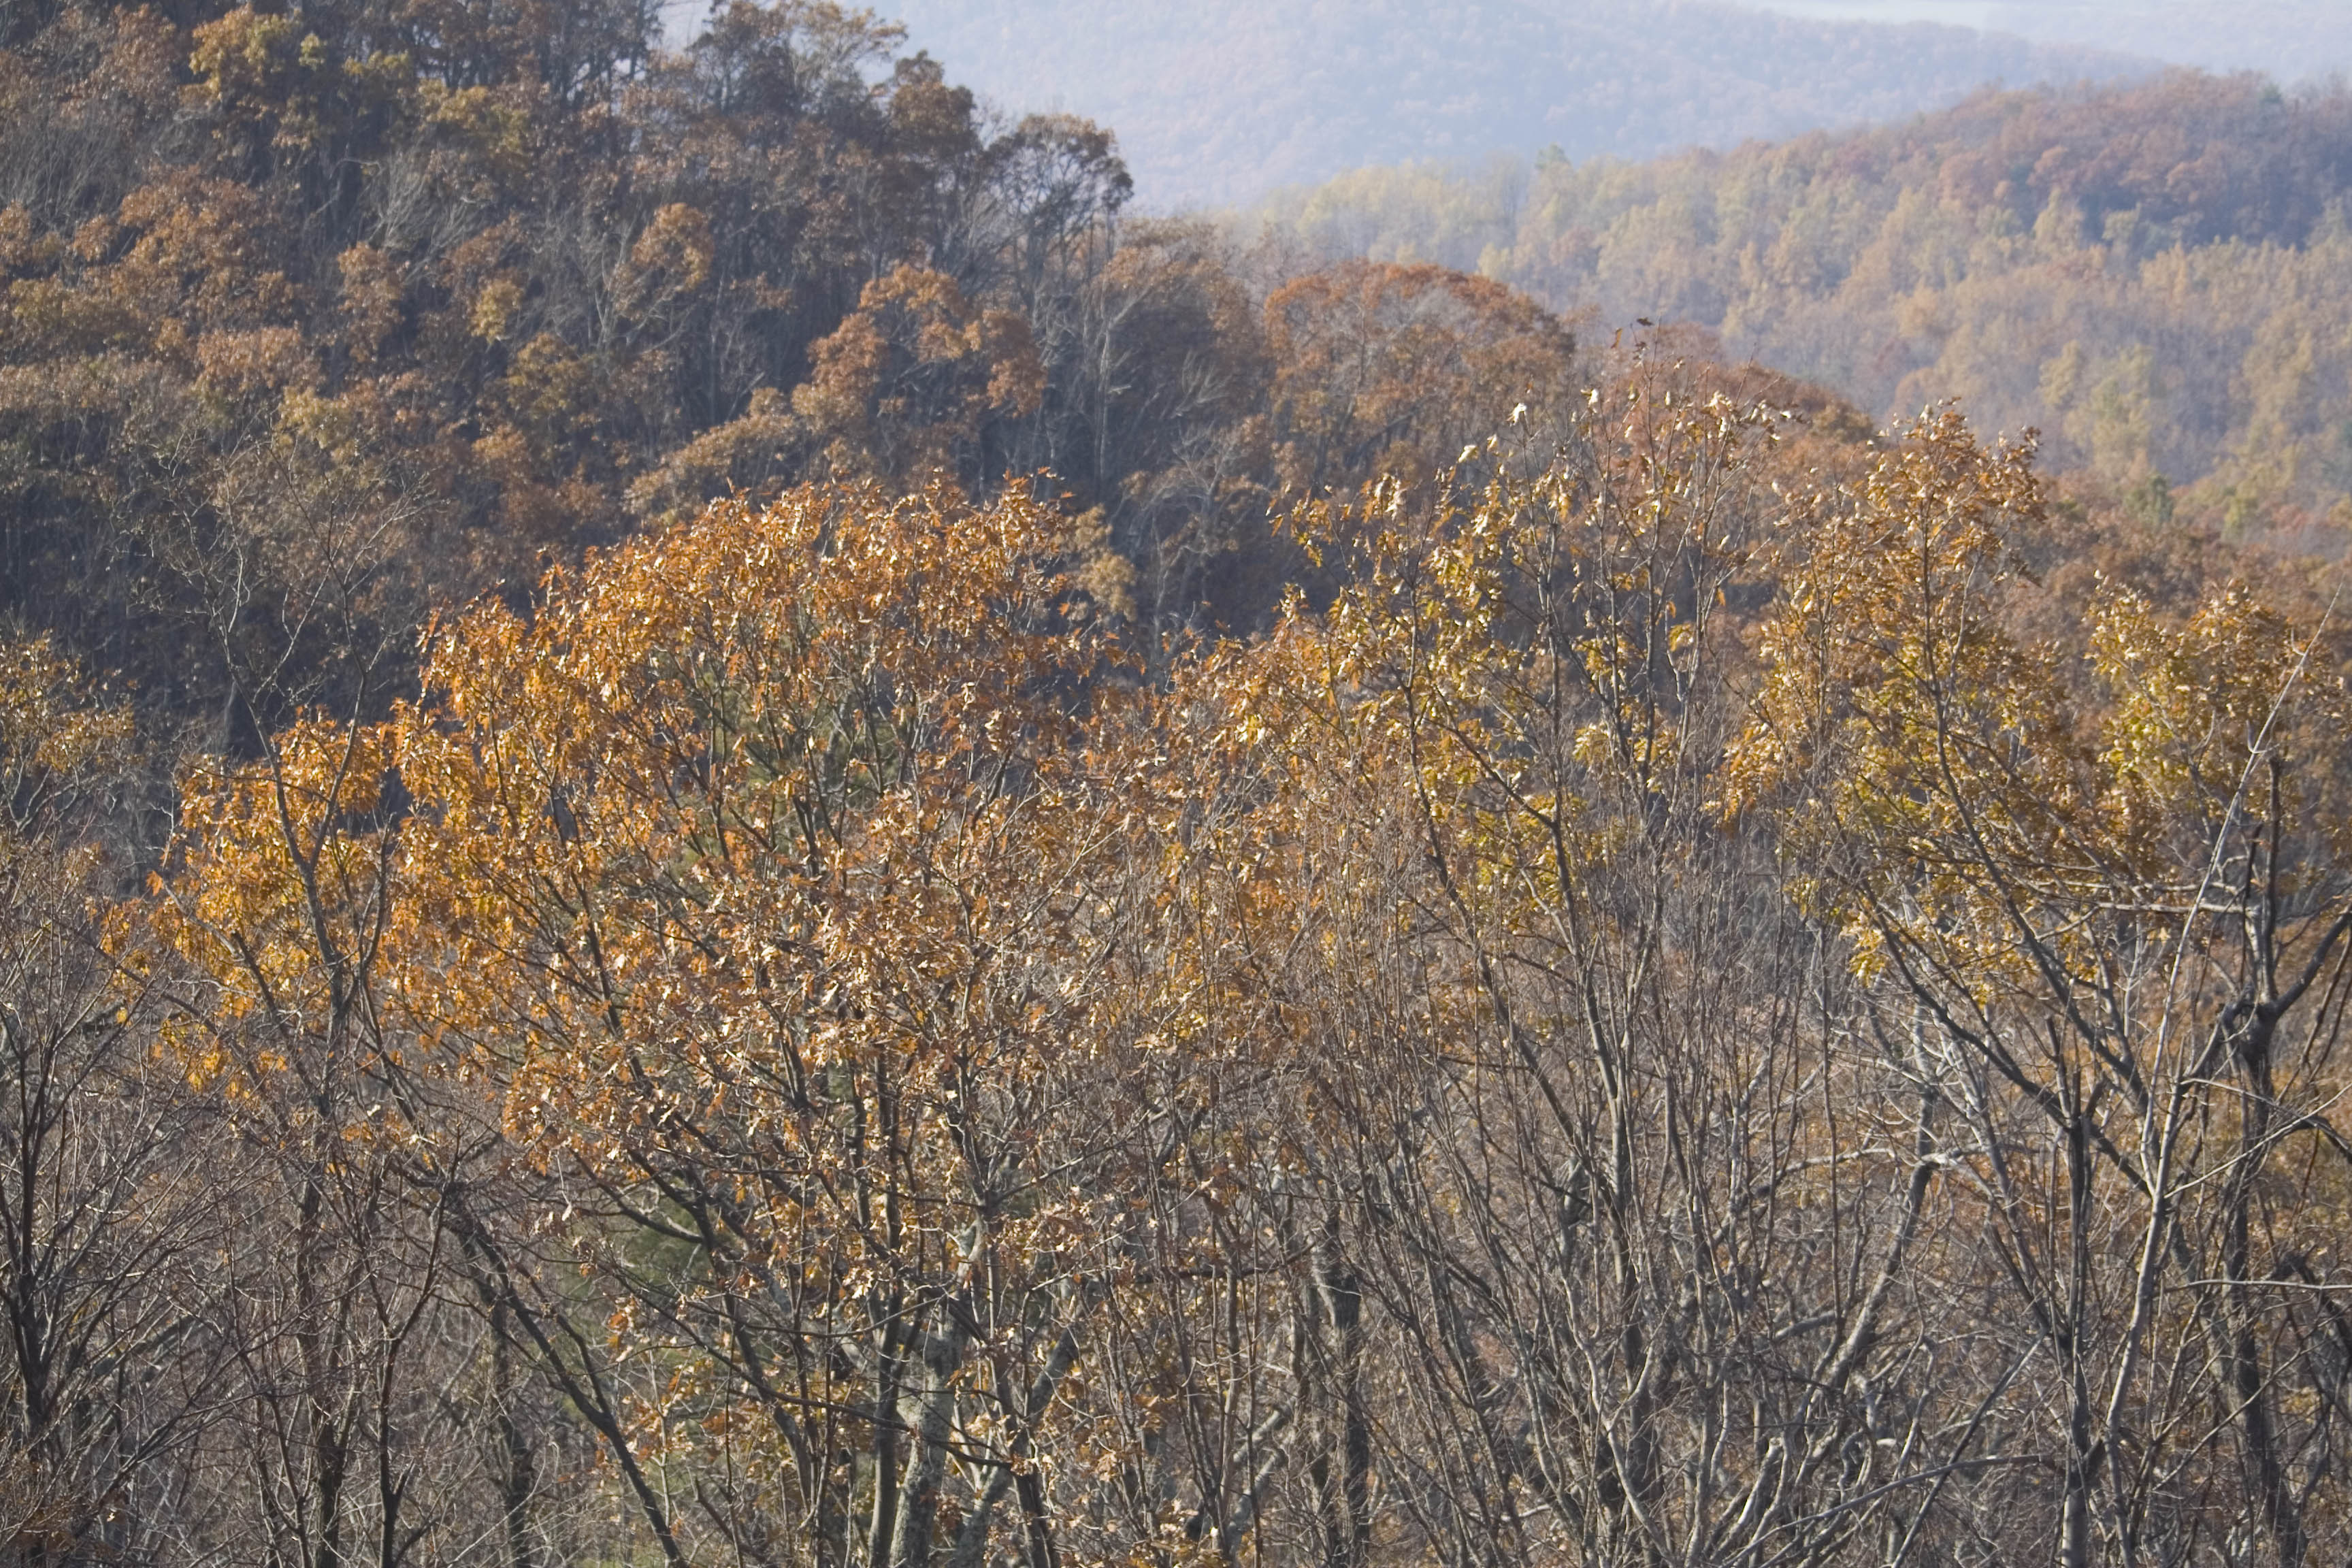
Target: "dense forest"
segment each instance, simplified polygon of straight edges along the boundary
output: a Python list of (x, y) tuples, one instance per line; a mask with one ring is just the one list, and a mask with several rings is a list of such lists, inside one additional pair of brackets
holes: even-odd
[(2135, 87), (1994, 93), (1899, 126), (1653, 161), (1367, 170), (1277, 201), (1248, 220), (1295, 237), (1310, 253), (1422, 258), (1477, 269), (1609, 328), (1645, 317), (1706, 327), (1727, 352), (1835, 388), (1880, 419), (1898, 422), (1945, 398), (1958, 398), (1987, 429), (2042, 432), (2045, 464), (2156, 511), (2179, 505), (2232, 532), (2307, 537), (2301, 548), (2339, 550), (2352, 518), (2352, 98), (2339, 87), (2285, 95), (2263, 79), (2179, 73)]
[[(671, 49), (650, 6), (347, 0), (281, 10), (61, 3), (0, 10), (0, 1563), (50, 1565), (786, 1564), (820, 1568), (1703, 1568), (2326, 1563), (2352, 1545), (2352, 646), (2319, 532), (2202, 516), (2143, 458), (2052, 480), (2031, 445), (1980, 437), (1955, 406), (1886, 429), (1837, 394), (1721, 354), (1689, 323), (1599, 334), (1494, 276), (1140, 218), (1111, 133), (1070, 116), (998, 120), (890, 26), (814, 0), (728, 4)], [(2317, 257), (2344, 241), (2338, 101), (2183, 78), (2131, 100), (1996, 98), (1950, 121), (1749, 155), (1803, 172), (1910, 137), (1966, 211), (2053, 212), (2148, 258)], [(2162, 103), (2196, 158), (2137, 140), (2113, 103)], [(1934, 128), (2030, 122), (1970, 162)], [(2294, 419), (2352, 407), (2312, 369)], [(2013, 160), (2060, 121), (2077, 159)]]
[(1279, 485), (1360, 484), (1382, 464), (1430, 467), (1495, 426), (1526, 387), (1567, 385), (1573, 342), (1555, 319), (1496, 284), (1426, 268), (1343, 267), (1259, 295), (1203, 229), (1115, 222), (1132, 185), (1107, 132), (1057, 116), (992, 128), (928, 58), (893, 56), (894, 30), (824, 5), (730, 5), (680, 54), (653, 48), (651, 8), (619, 0), (602, 10), (393, 6), (176, 21), (149, 9), (66, 7), (0, 59), (0, 610), (123, 684), (151, 724), (196, 726), (233, 751), (314, 701), (373, 711), (413, 682), (415, 633), (433, 609), (498, 589), (525, 596), (544, 564), (776, 478), (868, 477), (898, 486), (937, 470), (967, 486), (1050, 468), (1077, 510), (1091, 510), (1152, 625), (1245, 617), (1269, 607), (1265, 506)]

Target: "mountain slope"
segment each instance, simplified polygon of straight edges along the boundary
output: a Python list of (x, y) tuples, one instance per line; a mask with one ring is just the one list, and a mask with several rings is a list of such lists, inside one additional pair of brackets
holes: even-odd
[(1570, 157), (1638, 156), (1907, 115), (1952, 101), (1982, 84), (2129, 75), (2135, 61), (2085, 49), (2052, 49), (1958, 27), (1829, 22), (1677, 0), (1480, 0), (1455, 5), (1420, 0), (1297, 0), (1275, 7), (1237, 0), (896, 0), (912, 46), (951, 62), (957, 78), (1003, 105), (1060, 108), (1094, 118), (1117, 131), (1147, 207), (1241, 201), (1275, 186), (1322, 179), (1360, 164), (1559, 147)]
[(1953, 397), (1986, 429), (2042, 432), (2046, 463), (2123, 490), (2145, 486), (2147, 510), (2169, 510), (2169, 491), (2242, 529), (2333, 517), (2330, 529), (2352, 526), (2352, 91), (2282, 90), (2257, 78), (2179, 72), (2129, 87), (1981, 94), (1951, 110), (1892, 126), (1631, 163), (1606, 160), (1452, 171), (1430, 165), (1360, 170), (1310, 191), (1283, 193), (1236, 221), (1245, 239), (1269, 227), (1298, 254), (1473, 267), (1606, 331), (1648, 317), (1717, 332), (1728, 353), (1836, 389), (1891, 424)]

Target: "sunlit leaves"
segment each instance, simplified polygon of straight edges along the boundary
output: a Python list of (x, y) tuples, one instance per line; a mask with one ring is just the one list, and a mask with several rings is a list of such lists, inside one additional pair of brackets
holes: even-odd
[(82, 670), (53, 649), (46, 639), (0, 638), (0, 857), (16, 838), (40, 826), (47, 809), (81, 778), (128, 760), (131, 716), (124, 710), (101, 705)]

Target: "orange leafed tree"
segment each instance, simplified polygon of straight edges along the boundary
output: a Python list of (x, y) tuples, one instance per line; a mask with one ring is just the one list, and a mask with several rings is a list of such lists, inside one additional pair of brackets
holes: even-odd
[(1732, 756), (1730, 801), (1777, 800), (1790, 853), (1806, 867), (1799, 895), (1852, 944), (1852, 963), (1906, 1019), (1893, 1050), (1925, 1093), (1916, 1137), (1961, 1184), (1967, 1207), (2047, 1359), (2046, 1402), (2064, 1415), (2058, 1556), (2072, 1565), (2243, 1520), (2284, 1563), (2304, 1562), (2317, 1544), (2315, 1505), (2343, 1527), (2310, 1467), (2326, 1463), (2322, 1373), (2298, 1346), (2335, 1319), (2311, 1289), (2344, 1205), (2352, 1146), (2337, 1124), (2345, 979), (2352, 973), (2352, 886), (2345, 868), (2347, 662), (2339, 631), (2290, 621), (2239, 584), (2174, 620), (2126, 588), (2105, 584), (2088, 607), (2088, 680), (2071, 690), (2049, 651), (2021, 643), (2000, 615), (2013, 584), (2006, 542), (2042, 504), (2026, 452), (1986, 452), (1948, 412), (1809, 517), (1816, 535), (1763, 634), (1764, 671), (1751, 719)]
[(1046, 1541), (1041, 1429), (1119, 1259), (1117, 1163), (1138, 1157), (1132, 1125), (1148, 1109), (1116, 1090), (1139, 1033), (1106, 984), (1107, 898), (1137, 816), (1131, 789), (1086, 743), (1113, 654), (1063, 570), (1071, 525), (1024, 494), (976, 509), (939, 489), (895, 503), (862, 488), (814, 488), (764, 508), (722, 503), (698, 521), (550, 580), (530, 619), (488, 605), (443, 629), (426, 670), (431, 703), (404, 726), (398, 768), (415, 805), (404, 837), (399, 1006), (446, 1061), (491, 1083), (518, 1146), (586, 1184), (602, 1216), (583, 1244), (617, 1299), (627, 1352), (672, 1367), (660, 1391), (615, 1414), (609, 1436), (632, 1467), (689, 1463), (709, 1477), (712, 1528), (738, 1541), (792, 1533), (821, 1562), (969, 1559), (1010, 1519)]

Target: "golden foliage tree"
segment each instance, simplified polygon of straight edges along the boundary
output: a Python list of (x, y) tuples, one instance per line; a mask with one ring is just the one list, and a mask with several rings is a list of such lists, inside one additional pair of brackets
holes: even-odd
[[(2312, 1561), (2341, 1536), (2345, 1331), (2332, 1309), (2349, 1143), (2333, 1111), (2352, 910), (2345, 866), (2341, 638), (2226, 584), (2179, 617), (2116, 585), (2084, 606), (2080, 676), (2018, 629), (2042, 610), (2010, 544), (2045, 508), (2027, 453), (1982, 447), (1953, 415), (1873, 451), (1725, 392), (1711, 372), (1643, 359), (1578, 403), (1291, 522), (1327, 583), (1258, 638), (1130, 655), (1087, 584), (1102, 525), (1019, 489), (989, 503), (843, 482), (721, 505), (440, 626), (417, 700), (383, 726), (306, 721), (190, 795), (154, 965), (181, 1007), (160, 1038), (277, 1174), (289, 1306), (251, 1399), (307, 1437), (275, 1485), (302, 1496), (308, 1555), (439, 1513), (351, 1490), (357, 1460), (408, 1453), (398, 1392), (436, 1373), (497, 1392), (499, 1463), (463, 1472), (520, 1541), (552, 1516), (530, 1434), (567, 1431), (644, 1549), (681, 1563), (725, 1552), (853, 1568), (1055, 1562), (1878, 1563), (1951, 1560)], [(425, 1304), (432, 1257), (466, 1289)]]

